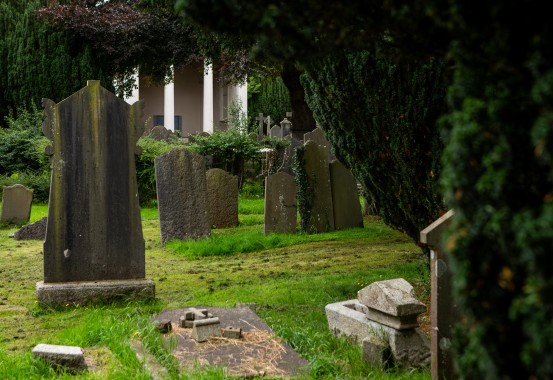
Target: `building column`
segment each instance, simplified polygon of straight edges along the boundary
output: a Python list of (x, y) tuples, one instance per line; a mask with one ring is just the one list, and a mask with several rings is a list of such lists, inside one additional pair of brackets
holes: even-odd
[(213, 116), (213, 73), (211, 65), (204, 65), (203, 100), (203, 132), (213, 133), (214, 129)]
[(169, 130), (174, 131), (174, 118), (175, 114), (174, 93), (174, 75), (173, 80), (169, 83), (164, 86), (164, 127)]
[(237, 89), (237, 97), (241, 105), (241, 110), (246, 117), (247, 119), (248, 104), (248, 100), (247, 79), (243, 84), (239, 85)]

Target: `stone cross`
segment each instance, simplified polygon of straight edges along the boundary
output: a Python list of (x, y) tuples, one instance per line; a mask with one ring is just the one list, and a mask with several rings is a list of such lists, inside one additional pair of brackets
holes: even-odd
[(431, 338), (431, 346), (432, 354), (431, 371), (432, 379), (451, 379), (456, 378), (452, 358), (452, 328), (457, 318), (458, 313), (457, 308), (452, 298), (452, 280), (447, 257), (444, 248), (442, 238), (454, 215), (454, 211), (450, 210), (423, 230), (420, 234), (420, 241), (428, 245), (431, 249), (430, 263), (431, 271), (431, 323), (432, 327)]
[(50, 304), (85, 303), (90, 300), (106, 300), (120, 296), (152, 298), (154, 293), (154, 283), (145, 279), (145, 244), (142, 232), (134, 156), (140, 152), (136, 144), (143, 131), (142, 112), (142, 101), (131, 106), (101, 86), (99, 81), (88, 81), (87, 86), (57, 104), (48, 99), (43, 99), (44, 113), (43, 132), (53, 144), (45, 150), (51, 157), (52, 173), (46, 235), (44, 245), (44, 281), (37, 284), (38, 301)]

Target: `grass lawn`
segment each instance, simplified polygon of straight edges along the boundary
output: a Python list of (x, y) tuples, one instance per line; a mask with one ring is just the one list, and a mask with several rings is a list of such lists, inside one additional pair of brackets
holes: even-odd
[[(180, 370), (168, 344), (164, 343), (149, 321), (150, 316), (163, 310), (199, 305), (231, 307), (238, 303), (257, 303), (257, 314), (283, 339), (312, 364), (309, 379), (430, 379), (429, 371), (422, 372), (391, 370), (385, 373), (362, 362), (360, 348), (344, 339), (334, 338), (328, 329), (324, 308), (326, 304), (355, 298), (358, 290), (374, 281), (402, 277), (415, 286), (419, 299), (427, 303), (429, 295), (429, 276), (427, 264), (417, 246), (407, 237), (387, 227), (376, 218), (365, 218), (365, 228), (314, 235), (263, 235), (263, 200), (240, 198), (240, 227), (212, 231), (212, 237), (196, 242), (171, 242), (161, 248), (156, 208), (142, 208), (143, 231), (146, 242), (146, 277), (156, 283), (156, 302), (132, 302), (90, 306), (70, 305), (57, 309), (40, 306), (36, 301), (35, 284), (43, 279), (42, 241), (17, 241), (8, 237), (18, 226), (0, 226), (0, 379), (78, 378), (89, 379), (150, 379), (151, 375), (137, 358), (129, 342), (139, 340), (167, 369), (171, 379), (224, 379), (224, 368), (199, 368), (191, 374)], [(73, 375), (57, 373), (31, 357), (31, 350), (37, 343), (44, 343), (81, 346), (97, 365), (85, 374)], [(31, 223), (47, 215), (47, 205), (33, 205)]]

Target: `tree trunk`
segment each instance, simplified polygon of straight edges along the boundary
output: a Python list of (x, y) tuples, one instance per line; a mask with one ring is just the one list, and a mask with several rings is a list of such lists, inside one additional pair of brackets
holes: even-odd
[(300, 81), (300, 76), (302, 72), (292, 63), (285, 63), (281, 75), (284, 84), (287, 88), (290, 94), (290, 99), (293, 113), (291, 130), (293, 137), (303, 140), (303, 134), (312, 131), (316, 126), (312, 111), (308, 106), (305, 100), (304, 89)]

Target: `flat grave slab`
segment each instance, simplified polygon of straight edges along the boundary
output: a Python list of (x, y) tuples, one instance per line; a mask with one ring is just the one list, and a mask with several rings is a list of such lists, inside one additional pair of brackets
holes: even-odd
[(163, 336), (167, 339), (176, 336), (177, 346), (173, 354), (179, 361), (183, 370), (188, 368), (193, 369), (195, 364), (210, 366), (225, 367), (227, 376), (238, 377), (250, 377), (258, 375), (273, 377), (288, 378), (301, 375), (309, 370), (309, 362), (301, 357), (287, 344), (279, 339), (263, 320), (249, 307), (224, 308), (193, 306), (198, 309), (206, 309), (215, 317), (219, 318), (221, 328), (232, 327), (242, 330), (242, 338), (238, 339), (219, 337), (212, 337), (208, 340), (200, 343), (192, 338), (192, 328), (186, 328), (180, 327), (179, 319), (189, 308), (184, 308), (164, 311), (153, 318), (158, 320), (167, 319), (172, 322), (172, 330)]

